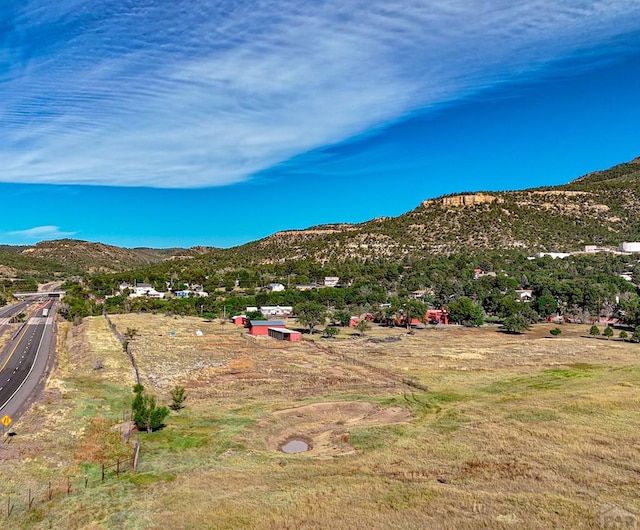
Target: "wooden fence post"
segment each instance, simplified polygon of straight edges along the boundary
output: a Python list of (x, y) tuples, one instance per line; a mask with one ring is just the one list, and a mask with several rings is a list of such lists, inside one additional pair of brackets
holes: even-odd
[(52, 496), (51, 481), (49, 481), (48, 486), (48, 500), (51, 501)]
[(137, 471), (137, 467), (138, 461), (139, 456), (140, 444), (138, 440), (136, 440), (134, 446), (133, 460), (132, 465), (134, 473)]
[(28, 493), (28, 506), (30, 510), (32, 506), (33, 500), (31, 493), (31, 488), (29, 488)]
[(103, 462), (102, 465), (102, 473), (101, 482), (104, 482), (105, 478), (105, 467)]

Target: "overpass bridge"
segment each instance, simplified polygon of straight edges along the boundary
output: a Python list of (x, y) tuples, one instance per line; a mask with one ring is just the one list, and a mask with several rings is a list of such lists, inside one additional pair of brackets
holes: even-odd
[(29, 292), (17, 292), (12, 295), (17, 299), (22, 300), (31, 300), (40, 298), (44, 299), (46, 298), (61, 299), (66, 293), (66, 291), (57, 290), (55, 291)]

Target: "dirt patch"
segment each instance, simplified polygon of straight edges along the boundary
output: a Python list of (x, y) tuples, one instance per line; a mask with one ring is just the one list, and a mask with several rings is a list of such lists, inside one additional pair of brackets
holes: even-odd
[(409, 411), (402, 407), (389, 407), (381, 409), (369, 402), (348, 401), (313, 404), (274, 412), (272, 416), (260, 423), (259, 428), (271, 433), (267, 438), (266, 445), (269, 450), (279, 450), (283, 444), (292, 439), (301, 439), (308, 442), (309, 448), (305, 453), (322, 458), (328, 458), (345, 455), (355, 454), (355, 450), (349, 443), (349, 430), (353, 427), (369, 427), (405, 423), (414, 419)]

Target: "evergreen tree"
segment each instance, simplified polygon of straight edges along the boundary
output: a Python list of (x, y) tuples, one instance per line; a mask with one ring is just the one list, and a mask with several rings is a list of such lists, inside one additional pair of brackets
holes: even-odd
[(187, 397), (185, 388), (181, 386), (176, 386), (170, 390), (170, 394), (172, 401), (170, 408), (175, 411), (177, 411), (184, 407), (184, 402)]
[(339, 330), (335, 327), (331, 326), (329, 326), (324, 329), (323, 333), (323, 337), (326, 338), (332, 338), (338, 335), (339, 334)]
[(356, 326), (355, 329), (359, 331), (361, 336), (364, 336), (365, 332), (371, 328), (370, 324), (365, 319), (361, 319)]
[(164, 406), (158, 406), (157, 401), (155, 396), (144, 393), (144, 387), (140, 384), (134, 385), (134, 397), (132, 405), (133, 420), (139, 430), (146, 429), (147, 433), (153, 432), (163, 426), (165, 420), (169, 414), (169, 409)]

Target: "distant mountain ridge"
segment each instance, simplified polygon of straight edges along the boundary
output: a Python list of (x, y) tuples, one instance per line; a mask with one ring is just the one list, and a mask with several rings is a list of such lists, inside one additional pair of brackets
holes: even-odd
[(104, 272), (119, 272), (157, 264), (180, 255), (190, 256), (199, 252), (185, 249), (172, 248), (168, 249), (137, 248), (129, 249), (115, 246), (72, 239), (44, 241), (31, 246), (16, 246), (4, 245), (0, 246), (0, 266), (4, 266), (1, 276), (17, 275), (19, 270), (34, 273), (49, 271), (61, 274)]
[(205, 247), (162, 249), (138, 248), (130, 249), (69, 239), (42, 242), (32, 246), (0, 245), (0, 262), (4, 275), (26, 269), (41, 270), (50, 268), (70, 272), (115, 272), (170, 263), (172, 267), (204, 266), (208, 269), (268, 264), (304, 259), (322, 263), (376, 260), (396, 260), (428, 254), (448, 255), (463, 252), (481, 252), (486, 250), (521, 249), (528, 252), (545, 251), (575, 251), (591, 244), (616, 246), (623, 241), (640, 241), (640, 157), (606, 170), (589, 173), (564, 185), (503, 192), (484, 191), (453, 194), (426, 200), (413, 210), (396, 217), (382, 217), (358, 224), (338, 223), (316, 226), (301, 230), (288, 230), (275, 233), (263, 239), (228, 249)]

